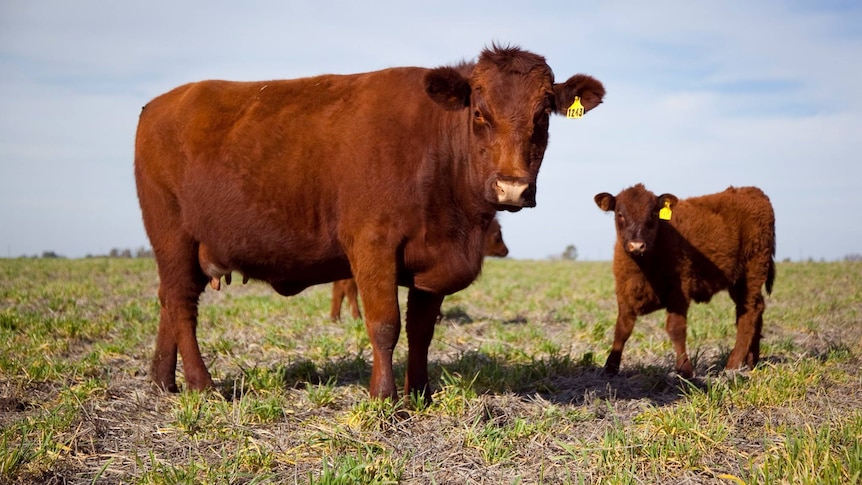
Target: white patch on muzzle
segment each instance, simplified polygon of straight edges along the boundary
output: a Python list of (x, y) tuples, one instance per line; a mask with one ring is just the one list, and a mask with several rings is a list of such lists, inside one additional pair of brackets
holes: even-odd
[(523, 195), (529, 184), (522, 182), (502, 181), (498, 179), (495, 183), (495, 187), (497, 194), (498, 203), (502, 205), (517, 206), (523, 206)]

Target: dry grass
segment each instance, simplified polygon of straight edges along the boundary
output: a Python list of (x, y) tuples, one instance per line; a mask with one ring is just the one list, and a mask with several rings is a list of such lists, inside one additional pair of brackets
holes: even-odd
[[(692, 309), (688, 344), (699, 376), (687, 382), (672, 375), (672, 354), (660, 313), (640, 319), (624, 355), (621, 375), (608, 379), (602, 370), (616, 314), (610, 264), (492, 260), (475, 286), (448, 298), (431, 350), (431, 376), (436, 389), (433, 405), (380, 403), (366, 398), (371, 356), (362, 321), (328, 322), (328, 287), (313, 288), (294, 298), (280, 298), (262, 284), (236, 285), (204, 295), (199, 333), (205, 358), (219, 385), (217, 392), (170, 395), (151, 390), (146, 374), (158, 316), (154, 264), (147, 260), (3, 260), (0, 269), (0, 483), (852, 483), (862, 478), (862, 372), (862, 265), (850, 263), (781, 263), (774, 295), (768, 299), (762, 365), (750, 372), (721, 372), (733, 341), (732, 307), (726, 295)], [(404, 362), (404, 341), (396, 359)]]

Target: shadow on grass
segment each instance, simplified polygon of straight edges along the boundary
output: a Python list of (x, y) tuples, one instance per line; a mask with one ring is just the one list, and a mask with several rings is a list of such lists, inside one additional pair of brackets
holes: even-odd
[(256, 390), (286, 388), (300, 389), (321, 384), (342, 386), (351, 384), (368, 385), (371, 373), (371, 364), (361, 355), (355, 355), (324, 361), (321, 366), (308, 359), (302, 359), (286, 364), (280, 364), (268, 368), (256, 367), (241, 369), (240, 373), (227, 375), (217, 386), (217, 390), (227, 399), (240, 397), (247, 392)]
[[(691, 386), (705, 389), (705, 381), (697, 376), (691, 380), (683, 380), (671, 373), (668, 367), (659, 365), (631, 366), (613, 377), (605, 373), (603, 367), (596, 364), (590, 352), (577, 361), (566, 355), (553, 355), (521, 363), (477, 351), (470, 351), (449, 362), (429, 362), (429, 378), (433, 391), (444, 387), (444, 375), (452, 376), (471, 388), (477, 394), (502, 394), (511, 393), (527, 398), (538, 396), (553, 403), (579, 405), (597, 400), (637, 400), (646, 399), (655, 405), (671, 404), (684, 396)], [(321, 365), (305, 359), (268, 368), (252, 367), (235, 374), (226, 376), (218, 386), (219, 392), (226, 398), (237, 398), (248, 392), (265, 389), (290, 388), (300, 389), (321, 384), (341, 386), (356, 385), (367, 387), (371, 373), (371, 362), (361, 355), (324, 361)], [(398, 361), (395, 366), (396, 382), (404, 382), (405, 364)]]
[(523, 363), (514, 363), (501, 358), (474, 351), (464, 354), (454, 361), (446, 363), (432, 362), (429, 371), (433, 385), (442, 381), (443, 374), (462, 377), (471, 384), (477, 394), (498, 394), (511, 393), (525, 397), (539, 396), (552, 403), (580, 405), (597, 399), (612, 400), (635, 400), (646, 399), (656, 405), (667, 405), (683, 397), (691, 386), (706, 387), (701, 379), (683, 380), (671, 373), (667, 367), (654, 365), (644, 366), (632, 366), (613, 376), (605, 373), (603, 366), (595, 364), (591, 352), (578, 360), (566, 355), (553, 355)]

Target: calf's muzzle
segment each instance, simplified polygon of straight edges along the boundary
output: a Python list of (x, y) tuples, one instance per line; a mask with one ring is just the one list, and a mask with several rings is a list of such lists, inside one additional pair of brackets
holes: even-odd
[(638, 256), (643, 255), (646, 249), (646, 244), (642, 241), (637, 240), (633, 240), (626, 243), (626, 247), (625, 248), (628, 253), (632, 255)]

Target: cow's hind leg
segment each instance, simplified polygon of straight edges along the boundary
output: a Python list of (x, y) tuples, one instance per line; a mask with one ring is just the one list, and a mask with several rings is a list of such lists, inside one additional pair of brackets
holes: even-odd
[(347, 282), (345, 291), (351, 311), (352, 318), (357, 319), (361, 318), (361, 313), (359, 308), (358, 289), (354, 279), (348, 279)]
[(431, 402), (431, 393), (428, 383), (428, 351), (433, 335), (436, 322), (443, 301), (445, 296), (411, 288), (408, 294), (406, 321), (406, 326), (408, 342), (408, 364), (405, 385), (405, 392), (408, 396), (412, 393), (422, 393), (427, 404)]
[(763, 279), (747, 279), (739, 282), (729, 290), (736, 307), (736, 317), (737, 335), (735, 345), (728, 359), (726, 369), (738, 369), (745, 366), (752, 368), (759, 362), (760, 342), (762, 336), (763, 314), (765, 307), (764, 299), (760, 289), (764, 282)]
[(202, 271), (198, 262), (197, 245), (184, 235), (168, 243), (163, 240), (154, 245), (160, 277), (159, 298), (161, 307), (159, 325), (155, 351), (151, 367), (152, 380), (157, 386), (172, 392), (177, 392), (176, 376), (177, 351), (182, 358), (186, 384), (189, 389), (201, 390), (212, 386), (213, 382), (200, 354), (196, 334), (199, 297), (206, 285), (208, 278)]
[(330, 319), (333, 321), (338, 321), (341, 317), (341, 308), (345, 294), (344, 289), (343, 280), (337, 280), (332, 283), (331, 309), (330, 314)]

